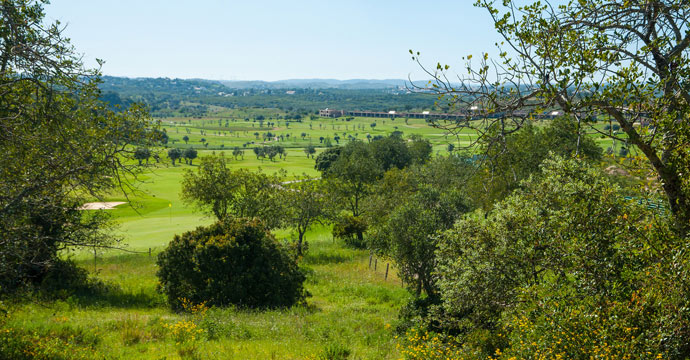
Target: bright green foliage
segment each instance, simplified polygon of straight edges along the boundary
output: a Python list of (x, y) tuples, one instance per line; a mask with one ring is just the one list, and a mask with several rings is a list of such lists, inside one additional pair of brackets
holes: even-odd
[(298, 236), (296, 245), (297, 255), (302, 255), (304, 235), (315, 223), (319, 223), (327, 217), (330, 209), (327, 196), (321, 180), (303, 176), (303, 177), (283, 186), (283, 190), (280, 195), (280, 203), (285, 208), (283, 219), (285, 224), (295, 229)]
[[(553, 120), (549, 125), (542, 129), (527, 123), (523, 128), (506, 136), (500, 143), (494, 142), (482, 142), (482, 152), (485, 157), (481, 169), (477, 174), (470, 185), (474, 189), (473, 194), (475, 203), (482, 205), (485, 209), (489, 209), (495, 201), (503, 199), (520, 186), (520, 182), (526, 179), (532, 174), (539, 173), (539, 166), (546, 159), (554, 156), (571, 157), (578, 151), (578, 156), (591, 161), (601, 160), (602, 151), (590, 137), (583, 136), (578, 140), (576, 125), (570, 118), (562, 117)], [(490, 131), (498, 131), (497, 128)]]
[(182, 310), (182, 304), (186, 301), (195, 304), (205, 303), (209, 306), (236, 305), (242, 307), (257, 308), (270, 308), (291, 306), (305, 299), (306, 293), (303, 287), (305, 277), (300, 271), (294, 258), (288, 254), (258, 220), (227, 219), (206, 227), (202, 227), (175, 237), (168, 246), (158, 257), (157, 264), (159, 268), (160, 290), (167, 295), (168, 302), (174, 310)]
[(253, 172), (243, 168), (235, 170), (228, 168), (223, 153), (218, 156), (214, 155), (203, 157), (197, 171), (186, 170), (184, 174), (181, 197), (184, 201), (210, 213), (220, 220), (229, 215), (240, 218), (249, 217), (255, 217), (263, 220), (270, 229), (280, 224), (281, 208), (277, 194), (283, 177), (283, 174), (269, 175), (259, 172)]

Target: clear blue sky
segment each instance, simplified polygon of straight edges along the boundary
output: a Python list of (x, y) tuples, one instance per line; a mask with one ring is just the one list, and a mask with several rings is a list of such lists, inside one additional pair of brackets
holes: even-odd
[(232, 80), (274, 80), (299, 78), (372, 79), (401, 78), (426, 79), (410, 58), (408, 49), (420, 51), (427, 64), (448, 63), (460, 72), (461, 56), (488, 51), (494, 54), (494, 43), (498, 40), (487, 12), (472, 6), (473, 0), (437, 1), (350, 0), (346, 1), (318, 0), (291, 1), (263, 0), (245, 1), (223, 0), (54, 0), (46, 9), (46, 21), (58, 20), (67, 25), (66, 33), (88, 66), (95, 67), (95, 58), (106, 60), (103, 71), (107, 75), (138, 77), (169, 77)]

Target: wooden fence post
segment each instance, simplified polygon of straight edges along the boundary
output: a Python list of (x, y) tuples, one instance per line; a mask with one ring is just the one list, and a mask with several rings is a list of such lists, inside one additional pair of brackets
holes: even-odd
[(369, 269), (371, 269), (372, 258), (372, 254), (370, 254), (369, 259)]
[(377, 267), (377, 259), (375, 259), (374, 264), (374, 270), (376, 273)]
[(384, 280), (387, 280), (388, 273), (389, 267), (389, 263), (386, 264), (386, 269), (385, 276)]

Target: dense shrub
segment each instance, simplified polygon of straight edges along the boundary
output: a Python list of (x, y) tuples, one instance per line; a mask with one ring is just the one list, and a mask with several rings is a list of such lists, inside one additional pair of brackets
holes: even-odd
[[(444, 339), (441, 345), (467, 359), (563, 358), (666, 359), (687, 359), (690, 355), (690, 323), (688, 319), (690, 259), (686, 240), (676, 237), (666, 219), (659, 218), (634, 202), (626, 201), (622, 190), (596, 169), (581, 161), (557, 159), (544, 162), (541, 174), (521, 184), (521, 189), (495, 205), (490, 213), (476, 212), (465, 217), (442, 236), (437, 253), (441, 307), (431, 308), (428, 317), (436, 321), (444, 333), (453, 335), (452, 344)], [(440, 344), (435, 341), (413, 337), (404, 343), (408, 360), (422, 357)]]
[(345, 215), (337, 219), (333, 227), (332, 234), (334, 238), (341, 239), (348, 245), (355, 248), (363, 248), (367, 246), (363, 238), (357, 235), (364, 233), (367, 229), (367, 224), (364, 218)]
[(303, 300), (306, 295), (303, 285), (305, 277), (299, 270), (295, 259), (288, 254), (258, 220), (232, 219), (225, 219), (207, 227), (200, 227), (195, 230), (176, 236), (165, 251), (158, 256), (160, 290), (167, 295), (170, 306), (176, 310), (181, 310), (184, 301), (195, 303), (205, 302), (210, 306), (235, 305), (245, 307), (273, 308), (293, 305)]

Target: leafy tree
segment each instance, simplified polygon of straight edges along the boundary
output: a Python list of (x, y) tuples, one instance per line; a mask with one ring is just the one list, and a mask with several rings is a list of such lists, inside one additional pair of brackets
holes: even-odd
[(437, 268), (436, 253), (439, 233), (450, 228), (458, 217), (470, 208), (465, 197), (459, 191), (451, 191), (443, 192), (438, 188), (432, 186), (422, 185), (416, 192), (399, 205), (389, 214), (387, 223), (379, 230), (379, 242), (385, 242), (385, 254), (394, 260), (399, 270), (399, 275), (412, 289), (418, 298), (423, 292), (430, 298), (437, 299), (439, 295), (436, 285), (436, 272)]
[(269, 175), (259, 172), (254, 172), (244, 169), (231, 170), (227, 167), (223, 152), (219, 155), (204, 156), (196, 172), (187, 169), (183, 174), (181, 198), (187, 203), (194, 205), (200, 209), (214, 215), (219, 221), (231, 215), (237, 218), (254, 217), (261, 219), (271, 229), (280, 223), (281, 209), (277, 193), (283, 178), (283, 174)]
[[(575, 155), (576, 150), (579, 146), (579, 156), (589, 161), (596, 161), (602, 158), (602, 149), (589, 137), (578, 139), (576, 129), (576, 124), (571, 118), (556, 118), (547, 126), (542, 129), (526, 124), (519, 130), (508, 135), (500, 142), (481, 142), (482, 153), (486, 155), (486, 159), (470, 185), (476, 203), (482, 204), (485, 209), (490, 209), (495, 201), (503, 198), (519, 187), (520, 183), (531, 175), (540, 173), (539, 165), (548, 157), (555, 155), (568, 158)], [(487, 133), (495, 130), (488, 128)]]
[(146, 161), (148, 165), (148, 161), (151, 156), (151, 151), (147, 148), (143, 147), (139, 147), (135, 150), (134, 154), (134, 158), (138, 160), (139, 165), (141, 166), (143, 160), (147, 160)]
[(176, 160), (180, 159), (182, 156), (182, 152), (180, 149), (176, 148), (172, 148), (168, 150), (168, 157), (171, 159), (173, 167), (175, 164)]
[[(329, 187), (336, 202), (341, 203), (341, 207), (349, 211), (355, 217), (359, 217), (363, 215), (363, 201), (371, 192), (371, 185), (381, 178), (383, 174), (380, 166), (374, 158), (370, 148), (366, 144), (359, 141), (354, 141), (341, 148), (340, 154), (337, 158), (327, 169), (322, 175), (330, 180)], [(358, 232), (357, 235), (358, 242), (363, 243), (363, 232)]]
[(368, 225), (365, 219), (361, 217), (356, 217), (346, 214), (342, 214), (337, 217), (333, 225), (332, 234), (335, 239), (342, 239), (348, 245), (355, 248), (365, 248), (367, 245), (363, 238), (358, 236), (358, 234), (362, 234), (366, 232), (368, 228)]
[(438, 293), (436, 283), (436, 253), (439, 233), (450, 228), (459, 217), (470, 209), (469, 200), (460, 190), (465, 188), (465, 183), (476, 170), (463, 159), (453, 156), (435, 158), (427, 163), (403, 169), (392, 168), (384, 176), (373, 188), (372, 194), (366, 199), (364, 206), (369, 229), (368, 244), (369, 248), (395, 261), (400, 275), (418, 299), (423, 292), (429, 298), (428, 302), (438, 303)]
[(274, 145), (275, 152), (279, 155), (281, 159), (285, 156), (287, 156), (286, 152), (284, 147), (280, 145)]
[(314, 168), (324, 174), (328, 173), (329, 169), (333, 163), (337, 160), (340, 154), (342, 147), (333, 147), (327, 149), (321, 153), (316, 157), (315, 164)]
[(265, 152), (263, 147), (259, 147), (257, 146), (252, 149), (255, 154), (257, 158), (257, 159), (265, 157)]
[(304, 139), (307, 135), (307, 133), (303, 132), (301, 134), (302, 139), (304, 140)]
[[(584, 129), (621, 141), (627, 140), (645, 156), (658, 175), (680, 232), (685, 233), (690, 227), (690, 188), (686, 179), (690, 169), (690, 127), (687, 119), (690, 113), (689, 51), (690, 39), (686, 21), (690, 13), (690, 4), (686, 2), (671, 2), (659, 0), (616, 2), (601, 0), (570, 1), (559, 7), (549, 1), (535, 2), (526, 6), (510, 0), (499, 5), (490, 0), (480, 0), (477, 5), (487, 10), (504, 44), (509, 50), (499, 49), (497, 79), (491, 73), (487, 54), (481, 59), (478, 68), (467, 62), (469, 75), (460, 78), (460, 86), (445, 81), (448, 67), (439, 64), (434, 78), (438, 92), (460, 109), (474, 107), (487, 122), (495, 123), (499, 131), (490, 137), (497, 140), (520, 127), (532, 118), (556, 106), (575, 119), (577, 139), (585, 138)], [(626, 135), (626, 139), (597, 129), (592, 122), (601, 113), (612, 118)], [(447, 126), (456, 129), (475, 128), (477, 123), (468, 119)], [(643, 121), (650, 126), (633, 126)]]
[(311, 156), (313, 159), (313, 155), (316, 151), (316, 148), (312, 145), (308, 145), (304, 150), (304, 151), (308, 158)]
[(377, 161), (384, 172), (394, 167), (401, 169), (411, 164), (412, 158), (406, 143), (401, 137), (394, 136), (390, 136), (374, 141), (372, 141), (369, 146), (374, 157)]
[(424, 139), (422, 136), (415, 134), (410, 137), (411, 142), (408, 145), (410, 156), (413, 164), (424, 164), (430, 160), (433, 149), (428, 139)]
[(193, 159), (197, 158), (197, 150), (196, 150), (192, 148), (188, 148), (184, 150), (183, 155), (186, 161), (190, 165), (192, 165), (193, 161)]
[(320, 180), (303, 176), (303, 177), (285, 186), (282, 196), (281, 204), (285, 207), (285, 213), (284, 220), (287, 225), (293, 227), (296, 231), (298, 236), (296, 247), (298, 255), (302, 255), (303, 249), (303, 242), (305, 233), (316, 223), (327, 217), (328, 211), (328, 199), (324, 191)]
[(278, 151), (276, 147), (272, 146), (268, 146), (270, 147), (264, 147), (264, 153), (268, 156), (270, 161), (274, 161), (275, 156), (279, 155), (278, 154)]
[(190, 138), (186, 135), (184, 136), (182, 137), (184, 138), (182, 138), (186, 145), (188, 143), (189, 139)]
[(128, 160), (133, 160), (136, 146), (148, 146), (163, 138), (154, 136), (158, 131), (148, 130), (147, 113), (137, 105), (117, 111), (99, 100), (100, 72), (83, 68), (79, 56), (62, 32), (63, 26), (47, 23), (43, 11), (44, 1), (2, 1), (0, 16), (0, 148), (3, 154), (0, 159), (0, 292), (7, 293), (22, 285), (40, 283), (59, 260), (59, 252), (75, 246), (95, 247), (112, 245), (116, 240), (104, 229), (106, 218), (104, 214), (78, 210), (88, 198), (99, 198), (117, 188), (127, 189), (136, 179), (137, 166)]

